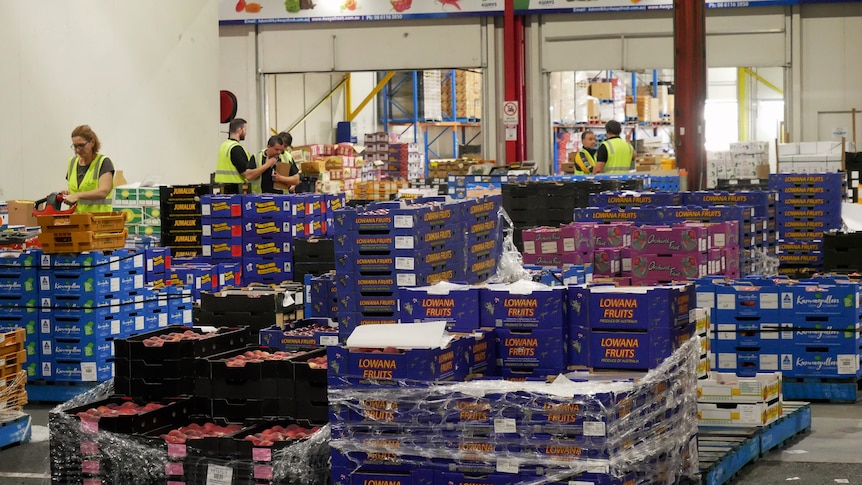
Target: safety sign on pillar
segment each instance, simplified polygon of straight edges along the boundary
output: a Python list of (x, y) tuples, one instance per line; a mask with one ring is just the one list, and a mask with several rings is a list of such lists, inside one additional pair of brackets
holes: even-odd
[(518, 101), (505, 101), (502, 106), (503, 122), (505, 129), (505, 141), (517, 141), (517, 132), (519, 121), (519, 105)]

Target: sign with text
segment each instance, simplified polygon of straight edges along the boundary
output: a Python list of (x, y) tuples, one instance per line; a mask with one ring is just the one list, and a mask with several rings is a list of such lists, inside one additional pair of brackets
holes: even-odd
[[(220, 0), (219, 7), (220, 24), (270, 23), (401, 20), (427, 18), (442, 18), (464, 16), (482, 16), (503, 15), (505, 0), (259, 0), (255, 1), (239, 0)], [(673, 6), (673, 0), (514, 0), (514, 8), (518, 14), (539, 14), (670, 10)], [(705, 0), (708, 8), (720, 8), (789, 5), (797, 5), (801, 3), (825, 3), (833, 0), (755, 0), (721, 1)]]

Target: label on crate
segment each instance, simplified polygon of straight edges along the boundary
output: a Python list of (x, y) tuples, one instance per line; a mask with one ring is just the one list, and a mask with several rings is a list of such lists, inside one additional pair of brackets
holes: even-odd
[(395, 236), (395, 249), (414, 249), (414, 240), (413, 236)]
[(181, 462), (170, 462), (165, 464), (165, 476), (183, 476), (184, 472), (183, 463)]
[(93, 362), (81, 362), (81, 380), (85, 382), (93, 382), (98, 380), (97, 363)]
[(606, 426), (604, 422), (586, 422), (586, 420), (583, 424), (583, 432), (584, 436), (589, 436), (602, 437), (606, 436)]
[(494, 432), (499, 434), (502, 433), (517, 433), (516, 424), (516, 420), (511, 418), (498, 418), (494, 420)]
[(412, 216), (406, 215), (396, 215), (394, 218), (394, 228), (413, 228), (413, 220)]
[(260, 480), (272, 480), (273, 476), (273, 470), (272, 466), (266, 465), (254, 465), (254, 478)]
[(515, 474), (519, 473), (519, 463), (517, 459), (511, 458), (498, 458), (496, 465), (496, 471), (500, 473), (508, 473)]
[(410, 258), (400, 257), (395, 257), (395, 268), (398, 270), (407, 270), (411, 271), (414, 270), (414, 263), (415, 259), (411, 257)]
[(778, 354), (760, 354), (759, 359), (760, 371), (778, 371), (779, 369)]
[(856, 354), (851, 354), (847, 355), (837, 355), (837, 372), (839, 375), (848, 374), (856, 374), (858, 370), (859, 362), (859, 356)]
[(101, 478), (89, 478), (83, 480), (82, 485), (102, 485), (103, 483)]
[(111, 335), (117, 335), (121, 332), (121, 328), (120, 321), (118, 320), (113, 320), (111, 323)]
[(323, 346), (333, 346), (338, 345), (338, 337), (336, 336), (321, 336), (319, 340), (320, 340), (320, 344)]
[(397, 274), (397, 286), (416, 286), (416, 279), (415, 274)]
[(82, 455), (95, 455), (99, 453), (98, 443), (91, 441), (82, 441), (80, 447), (80, 451)]
[(182, 459), (187, 456), (187, 448), (185, 444), (167, 444), (167, 454), (169, 458), (175, 458)]
[(207, 469), (206, 485), (231, 485), (232, 481), (232, 476), (233, 470), (229, 467), (210, 464)]
[(253, 461), (258, 462), (270, 462), (272, 459), (272, 450), (269, 448), (252, 448), (252, 455)]
[[(93, 460), (82, 460), (82, 472), (89, 474), (98, 474), (100, 470), (100, 465), (99, 461)], [(100, 481), (96, 482), (100, 484)]]
[(81, 429), (82, 433), (89, 434), (97, 434), (99, 429), (98, 425), (98, 421), (82, 420), (81, 423)]

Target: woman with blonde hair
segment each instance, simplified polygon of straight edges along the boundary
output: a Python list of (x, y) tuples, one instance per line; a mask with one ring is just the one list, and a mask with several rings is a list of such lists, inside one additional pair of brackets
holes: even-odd
[(75, 154), (68, 160), (66, 177), (69, 189), (63, 191), (65, 203), (71, 205), (77, 202), (76, 212), (110, 212), (112, 208), (113, 179), (115, 170), (113, 163), (109, 158), (99, 153), (101, 146), (98, 136), (88, 125), (82, 125), (75, 128), (71, 134), (72, 148)]

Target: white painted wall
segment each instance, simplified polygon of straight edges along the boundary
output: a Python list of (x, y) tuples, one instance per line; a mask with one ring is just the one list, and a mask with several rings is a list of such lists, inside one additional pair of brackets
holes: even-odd
[[(834, 128), (842, 127), (851, 132), (851, 116), (848, 111), (852, 108), (862, 109), (862, 4), (846, 4), (810, 5), (801, 8), (801, 58), (797, 67), (801, 72), (800, 111), (799, 118), (794, 120), (799, 126), (795, 140), (802, 141), (830, 140)], [(862, 141), (862, 115), (857, 118), (857, 139)]]
[(4, 111), (0, 124), (0, 199), (36, 199), (64, 187), (66, 163), (71, 155), (70, 134), (75, 125), (90, 124), (102, 141), (102, 152), (110, 157), (131, 182), (152, 174), (160, 174), (165, 182), (186, 183), (208, 180), (216, 162), (218, 104), (218, 0), (200, 0), (132, 2), (121, 0), (82, 0), (71, 2), (56, 0), (35, 2), (3, 2), (0, 20), (0, 104)]

